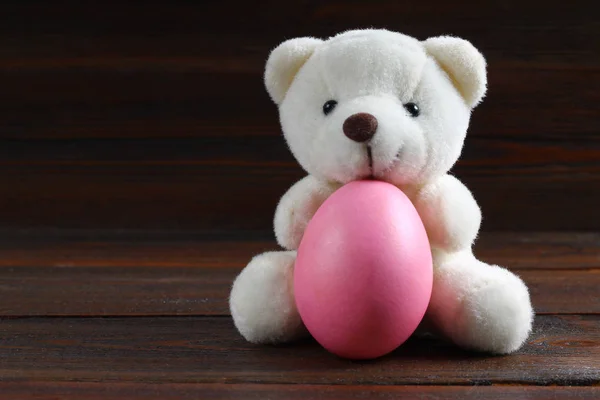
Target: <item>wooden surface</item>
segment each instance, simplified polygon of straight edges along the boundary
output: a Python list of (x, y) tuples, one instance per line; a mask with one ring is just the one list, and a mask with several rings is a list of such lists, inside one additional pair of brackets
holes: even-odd
[(600, 397), (600, 275), (594, 260), (600, 260), (599, 235), (587, 233), (483, 233), (475, 249), (483, 260), (508, 266), (530, 285), (536, 316), (534, 331), (521, 351), (509, 356), (490, 356), (465, 352), (437, 338), (412, 338), (395, 352), (376, 361), (354, 362), (333, 357), (311, 339), (283, 346), (263, 346), (247, 343), (236, 330), (228, 313), (227, 298), (232, 280), (254, 254), (277, 247), (270, 241), (208, 240), (204, 237), (169, 233), (121, 234), (57, 232), (53, 235), (22, 232), (0, 246), (0, 399), (154, 398), (167, 399), (274, 399), (419, 398), (442, 399), (591, 399)]
[(209, 234), (237, 230), (261, 235), (270, 230), (274, 205), (287, 188), (303, 174), (286, 147), (279, 128), (276, 108), (270, 101), (262, 84), (262, 72), (269, 50), (287, 38), (308, 35), (325, 37), (350, 28), (376, 26), (404, 32), (420, 39), (442, 34), (453, 34), (470, 40), (486, 55), (489, 68), (489, 95), (475, 111), (463, 155), (454, 172), (471, 188), (484, 211), (483, 230), (598, 230), (600, 226), (600, 120), (596, 111), (600, 98), (600, 30), (594, 0), (512, 0), (497, 2), (468, 0), (459, 6), (439, 0), (406, 3), (387, 0), (342, 2), (338, 1), (153, 1), (140, 4), (110, 1), (95, 5), (89, 2), (28, 2), (3, 0), (0, 15), (0, 220), (4, 228), (147, 229), (202, 231)]
[(425, 340), (411, 340), (391, 354), (376, 361), (352, 362), (336, 358), (311, 341), (278, 347), (253, 345), (246, 342), (235, 329), (229, 317), (51, 318), (23, 318), (4, 321), (2, 328), (4, 342), (2, 380), (18, 380), (34, 376), (36, 380), (49, 381), (79, 380), (84, 381), (111, 380), (144, 382), (249, 383), (255, 382), (295, 384), (378, 384), (382, 385), (439, 384), (470, 385), (506, 383), (542, 385), (570, 385), (581, 386), (597, 384), (600, 377), (600, 319), (596, 316), (539, 316), (528, 344), (517, 354), (505, 357), (474, 356), (439, 341)]
[[(209, 241), (202, 237), (194, 239), (166, 235), (124, 236), (119, 238), (98, 234), (87, 239), (56, 236), (54, 240), (24, 235), (18, 240), (6, 240), (0, 247), (0, 288), (0, 314), (10, 316), (35, 316), (220, 315), (228, 314), (227, 299), (232, 281), (254, 254), (279, 248), (274, 241)], [(528, 283), (537, 312), (543, 314), (577, 314), (600, 313), (600, 274), (596, 268), (600, 259), (600, 236), (596, 234), (539, 234), (491, 233), (483, 236), (476, 246), (477, 255), (487, 262), (509, 267)]]
[(600, 395), (600, 387), (557, 387), (489, 386), (410, 386), (352, 385), (290, 385), (268, 384), (154, 384), (114, 383), (110, 385), (95, 383), (41, 383), (27, 384), (25, 394), (22, 384), (0, 382), (0, 391), (9, 397), (18, 398), (25, 400), (35, 399), (52, 400), (59, 398), (65, 400), (76, 400), (85, 399), (94, 400), (110, 398), (140, 400), (152, 399), (169, 400), (200, 399), (223, 400), (235, 399), (252, 400), (301, 400), (312, 399), (335, 400), (360, 399), (396, 399), (400, 398), (438, 400), (458, 399), (465, 400), (478, 400), (490, 398), (501, 400), (527, 399), (532, 400), (562, 400), (566, 399), (597, 400)]

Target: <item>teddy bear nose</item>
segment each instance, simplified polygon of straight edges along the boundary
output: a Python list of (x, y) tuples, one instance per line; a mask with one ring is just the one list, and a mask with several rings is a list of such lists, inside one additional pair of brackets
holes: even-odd
[(352, 115), (346, 119), (343, 125), (343, 131), (346, 136), (352, 140), (358, 142), (364, 142), (372, 138), (376, 131), (378, 124), (377, 119), (372, 115), (368, 113), (358, 113), (353, 115)]

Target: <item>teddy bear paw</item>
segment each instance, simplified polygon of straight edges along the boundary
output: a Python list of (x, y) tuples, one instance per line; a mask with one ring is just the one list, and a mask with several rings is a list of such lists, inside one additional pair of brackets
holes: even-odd
[(235, 326), (244, 338), (250, 342), (263, 344), (287, 342), (301, 335), (305, 329), (295, 304), (293, 292), (293, 269), (296, 253), (292, 251), (280, 251), (263, 253), (253, 258), (235, 280), (232, 287), (230, 298), (230, 310)]
[(463, 304), (457, 316), (457, 324), (462, 328), (457, 330), (460, 334), (453, 338), (464, 347), (486, 352), (501, 354), (512, 353), (521, 347), (531, 332), (534, 315), (530, 301), (528, 289), (521, 279), (507, 270), (498, 266), (485, 266), (488, 271), (485, 279), (473, 288), (463, 299)]

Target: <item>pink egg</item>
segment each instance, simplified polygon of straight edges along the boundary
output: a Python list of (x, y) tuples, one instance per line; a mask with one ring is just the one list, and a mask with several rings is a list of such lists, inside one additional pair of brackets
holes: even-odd
[(308, 225), (298, 251), (294, 275), (295, 299), (302, 319), (312, 336), (327, 350), (341, 357), (353, 359), (372, 359), (393, 351), (411, 336), (424, 316), (431, 296), (433, 275), (431, 250), (424, 226), (414, 206), (405, 194), (393, 185), (378, 181), (356, 181), (343, 186), (325, 201)]

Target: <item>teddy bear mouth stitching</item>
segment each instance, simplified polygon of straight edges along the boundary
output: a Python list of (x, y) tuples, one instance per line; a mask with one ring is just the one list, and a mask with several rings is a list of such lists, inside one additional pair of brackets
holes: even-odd
[(369, 174), (368, 179), (375, 179), (373, 168), (373, 162), (372, 149), (370, 145), (367, 145), (367, 152), (368, 160)]

